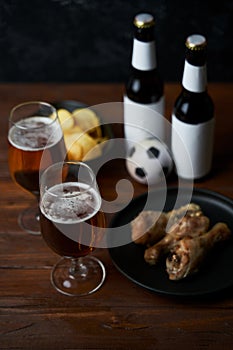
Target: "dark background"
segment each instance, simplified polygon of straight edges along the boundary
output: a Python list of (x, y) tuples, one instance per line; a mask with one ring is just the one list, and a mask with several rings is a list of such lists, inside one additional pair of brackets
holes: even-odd
[(156, 37), (158, 66), (165, 81), (181, 81), (184, 59), (184, 43), (187, 36), (194, 33), (199, 33), (205, 35), (208, 41), (208, 80), (213, 82), (218, 81), (233, 81), (233, 52), (232, 48), (233, 0), (210, 1), (200, 0), (188, 0), (184, 1), (174, 0), (116, 0), (0, 0), (0, 82), (31, 82), (35, 81), (62, 82), (123, 82), (126, 78), (130, 61), (132, 42), (132, 21), (135, 13), (149, 11), (155, 15), (156, 21)]

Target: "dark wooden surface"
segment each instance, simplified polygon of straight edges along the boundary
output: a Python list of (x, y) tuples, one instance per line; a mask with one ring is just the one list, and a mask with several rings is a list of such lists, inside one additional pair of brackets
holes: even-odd
[[(29, 195), (13, 183), (9, 175), (7, 161), (7, 121), (10, 109), (19, 102), (38, 99), (52, 102), (57, 100), (74, 99), (93, 105), (101, 103), (122, 101), (122, 84), (4, 84), (0, 85), (0, 246), (0, 349), (158, 349), (230, 349), (233, 343), (233, 290), (205, 298), (179, 298), (163, 296), (146, 290), (130, 281), (116, 270), (106, 249), (96, 250), (95, 254), (104, 262), (107, 272), (107, 278), (101, 289), (92, 295), (80, 298), (63, 296), (54, 290), (50, 282), (50, 270), (58, 258), (46, 245), (40, 236), (32, 236), (22, 231), (18, 226), (17, 219), (19, 212), (33, 201)], [(233, 84), (210, 84), (209, 91), (215, 101), (217, 121), (213, 171), (209, 178), (194, 186), (210, 189), (233, 198), (233, 148), (232, 144), (233, 128), (232, 112), (233, 106)], [(129, 179), (124, 166), (124, 160), (115, 160), (101, 172), (100, 182), (102, 194), (106, 200), (113, 200), (116, 194), (114, 190), (116, 181), (121, 178)], [(166, 114), (169, 119), (172, 106), (179, 90), (178, 84), (166, 84)], [(145, 187), (138, 184), (135, 188), (135, 195), (145, 192)], [(123, 135), (121, 125), (116, 125), (115, 134), (117, 138)], [(114, 114), (108, 116), (110, 122), (123, 122), (120, 115), (118, 120)], [(169, 185), (175, 185), (175, 180), (171, 178)], [(124, 202), (124, 196), (119, 200)]]

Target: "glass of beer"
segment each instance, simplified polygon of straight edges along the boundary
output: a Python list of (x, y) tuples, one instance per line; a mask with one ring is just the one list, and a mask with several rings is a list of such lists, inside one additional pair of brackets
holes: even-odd
[(49, 247), (56, 253), (62, 257), (54, 267), (51, 273), (51, 281), (56, 290), (66, 295), (75, 296), (80, 296), (92, 293), (99, 289), (103, 283), (106, 275), (104, 266), (102, 262), (91, 254), (96, 247), (100, 247), (104, 237), (105, 223), (105, 218), (104, 214), (101, 210), (101, 199), (95, 175), (91, 168), (86, 164), (82, 162), (59, 162), (48, 167), (42, 174), (40, 178), (40, 196), (41, 230), (42, 236)]
[(11, 111), (9, 119), (8, 144), (9, 144), (8, 157), (10, 174), (13, 180), (24, 189), (34, 195), (37, 200), (35, 205), (31, 205), (29, 209), (24, 210), (19, 216), (19, 223), (22, 228), (28, 232), (34, 234), (40, 234), (39, 211), (39, 173), (53, 163), (64, 160), (66, 156), (66, 151), (63, 136), (56, 109), (51, 105), (44, 102), (33, 101), (20, 104), (14, 107)]

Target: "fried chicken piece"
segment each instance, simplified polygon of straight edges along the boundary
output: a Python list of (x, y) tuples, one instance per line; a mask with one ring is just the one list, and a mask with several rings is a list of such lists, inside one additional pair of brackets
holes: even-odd
[[(165, 236), (157, 243), (150, 247), (146, 249), (144, 253), (144, 257), (145, 261), (151, 265), (155, 265), (158, 261), (162, 255), (167, 254), (177, 243), (181, 239), (186, 236), (195, 237), (199, 236), (207, 231), (209, 227), (209, 218), (204, 215), (198, 206), (192, 210), (188, 209), (188, 210), (184, 216), (180, 218), (181, 210), (180, 210), (179, 214), (171, 212), (170, 216), (174, 215), (171, 222), (169, 230)], [(184, 210), (182, 207), (182, 211)]]
[(183, 206), (176, 210), (173, 210), (167, 213), (153, 210), (148, 210), (140, 212), (138, 216), (131, 222), (131, 235), (132, 239), (135, 243), (149, 246), (157, 242), (166, 235), (166, 227), (169, 222), (169, 227), (170, 227), (179, 222), (179, 221), (188, 211), (193, 213), (197, 216), (200, 211), (201, 214), (201, 209), (197, 204), (191, 203), (190, 204)]
[(169, 221), (168, 222), (168, 226), (167, 231), (174, 225), (180, 221), (185, 215), (194, 216), (196, 217), (201, 215), (203, 214), (200, 206), (194, 203), (189, 203), (177, 209), (173, 209), (173, 210), (168, 212), (167, 215)]
[(148, 245), (148, 246), (153, 244), (158, 241), (163, 237), (164, 237), (166, 233), (165, 229), (168, 221), (166, 214), (162, 212), (157, 211), (153, 211), (147, 210), (149, 211), (144, 211), (140, 212), (138, 216), (131, 222), (131, 236), (133, 241), (138, 244)]
[(194, 237), (185, 237), (178, 242), (172, 250), (166, 260), (166, 269), (170, 280), (179, 280), (186, 277), (191, 274), (198, 271), (200, 265), (207, 254), (212, 248), (216, 243), (227, 240), (231, 234), (230, 230), (225, 223), (217, 223), (211, 230), (205, 233), (200, 236)]

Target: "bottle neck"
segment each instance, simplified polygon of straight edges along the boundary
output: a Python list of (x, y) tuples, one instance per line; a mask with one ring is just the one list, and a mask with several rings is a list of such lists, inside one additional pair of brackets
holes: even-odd
[(207, 85), (207, 76), (206, 63), (202, 66), (195, 66), (191, 64), (186, 60), (185, 60), (182, 84), (185, 89), (192, 92), (200, 93), (206, 91)]
[(157, 68), (156, 56), (156, 52), (155, 41), (144, 42), (137, 40), (139, 39), (134, 38), (133, 45), (132, 61), (131, 62), (133, 67), (136, 69), (143, 71), (148, 71)]

